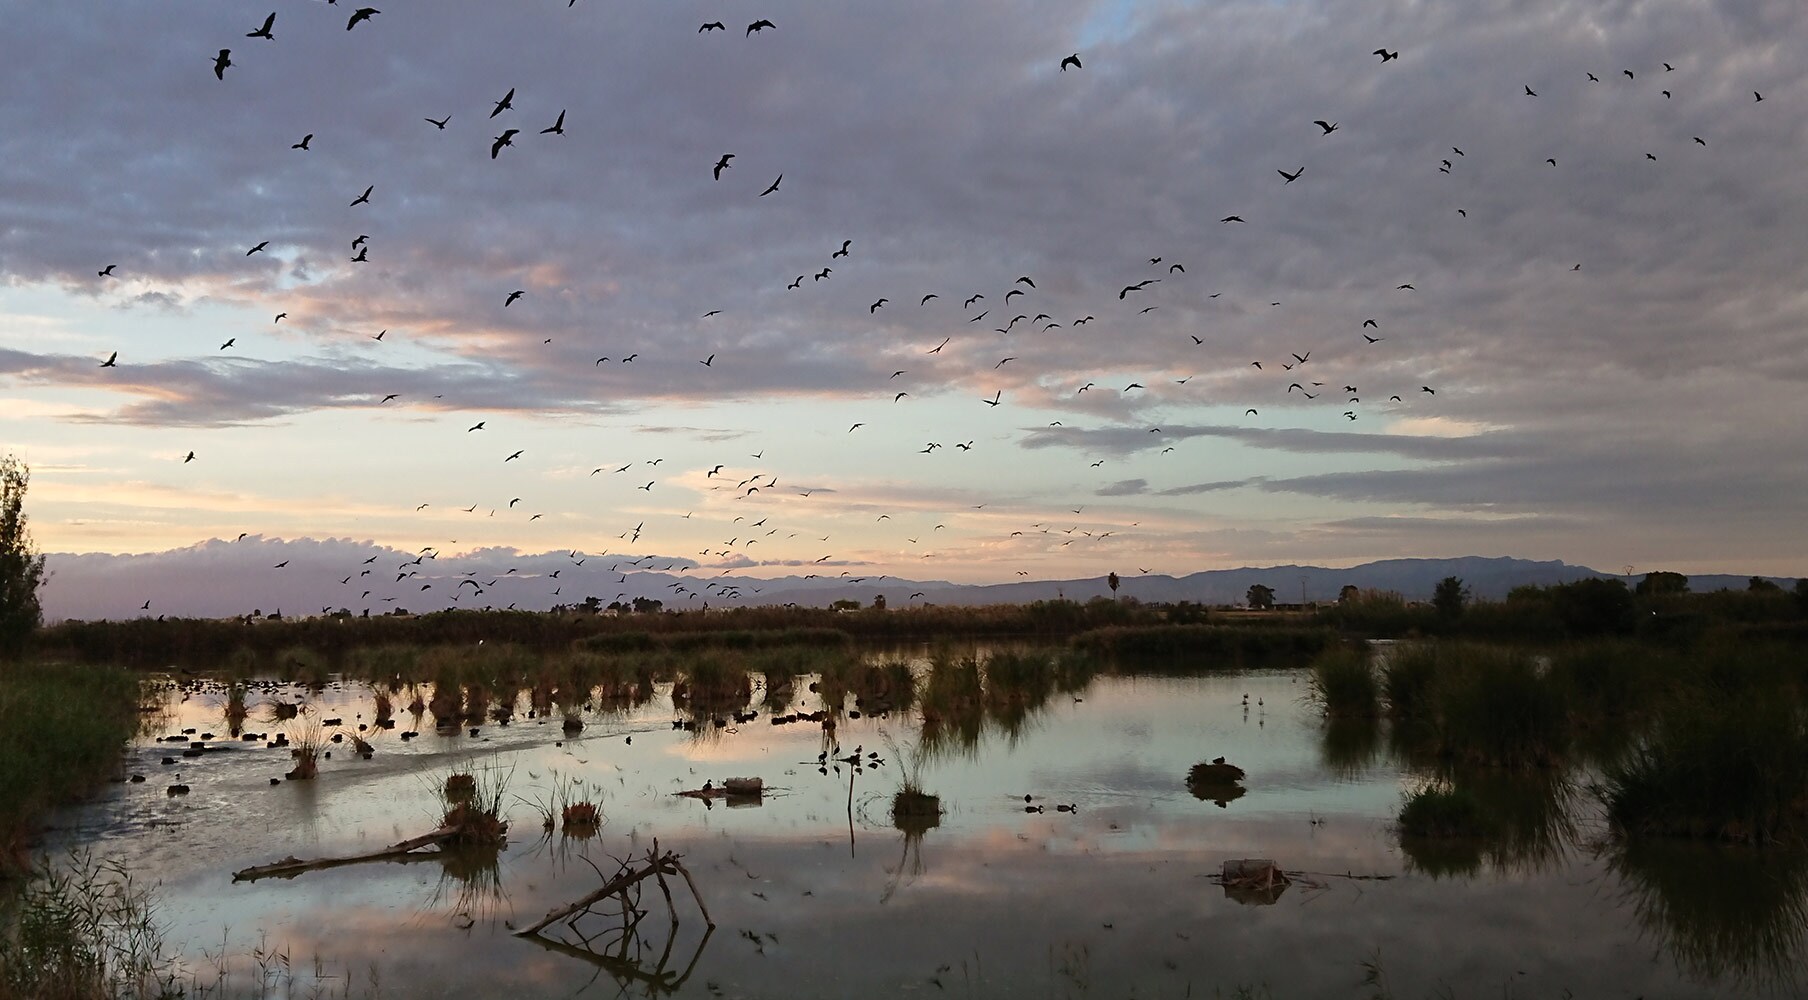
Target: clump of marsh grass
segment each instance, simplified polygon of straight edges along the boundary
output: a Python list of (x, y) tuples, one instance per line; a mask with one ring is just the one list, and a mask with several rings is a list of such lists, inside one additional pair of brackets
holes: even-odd
[(487, 768), (471, 775), (473, 786), (468, 793), (462, 792), (454, 797), (449, 779), (442, 788), (441, 794), (444, 810), (441, 825), (455, 832), (444, 844), (449, 848), (499, 847), (504, 846), (509, 823), (504, 816), (503, 805), (510, 772), (505, 773), (493, 768)]
[(222, 713), (230, 735), (237, 737), (242, 731), (244, 722), (249, 715), (246, 703), (246, 689), (243, 683), (235, 682), (229, 687), (227, 703)]
[(9, 667), (0, 689), (0, 827), (0, 879), (11, 869), (28, 867), (24, 849), (40, 813), (91, 788), (118, 766), (120, 751), (139, 725), (140, 680), (120, 669), (22, 663)]
[(1366, 648), (1335, 646), (1322, 651), (1311, 663), (1309, 684), (1310, 694), (1328, 717), (1351, 719), (1373, 718), (1380, 715), (1381, 685), (1377, 679)]
[(1384, 651), (1381, 664), (1381, 686), (1388, 713), (1395, 720), (1410, 723), (1428, 723), (1433, 709), (1431, 690), (1439, 669), (1439, 647), (1431, 642), (1391, 645)]
[(1398, 815), (1398, 825), (1402, 836), (1416, 838), (1485, 838), (1493, 832), (1494, 827), (1480, 801), (1474, 794), (1463, 788), (1433, 784), (1422, 788), (1407, 797)]
[(920, 745), (907, 748), (901, 747), (889, 733), (882, 731), (880, 736), (899, 765), (900, 783), (892, 798), (892, 816), (894, 828), (918, 835), (939, 825), (942, 810), (939, 797), (926, 791), (922, 782), (921, 774), (926, 758)]
[(294, 739), (294, 745), (291, 752), (296, 765), (284, 776), (290, 780), (309, 780), (315, 778), (318, 772), (318, 761), (326, 741), (323, 726), (317, 713), (310, 712), (305, 715), (304, 722)]
[(598, 832), (602, 818), (600, 808), (594, 803), (586, 800), (566, 804), (561, 811), (562, 830), (564, 835), (581, 839), (586, 839), (593, 836)]
[(62, 864), (42, 859), (11, 905), (5, 933), (0, 933), (0, 997), (12, 1000), (155, 1000), (182, 996), (180, 963), (165, 952), (149, 888), (139, 884), (121, 861), (98, 861), (90, 852), (72, 852)]
[(1559, 690), (1540, 671), (1530, 656), (1511, 650), (1467, 645), (1443, 652), (1433, 689), (1441, 754), (1448, 758), (1491, 766), (1551, 766), (1563, 753), (1568, 743), (1568, 713)]
[(1790, 699), (1754, 691), (1730, 700), (1691, 700), (1674, 704), (1661, 713), (1651, 731), (1627, 756), (1608, 765), (1597, 789), (1616, 832), (1625, 837), (1666, 836), (1759, 843), (1801, 839), (1808, 830), (1808, 721), (1801, 706)]

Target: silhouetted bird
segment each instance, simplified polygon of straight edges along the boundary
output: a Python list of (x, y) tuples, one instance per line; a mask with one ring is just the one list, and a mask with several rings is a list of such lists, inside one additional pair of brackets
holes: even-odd
[(1062, 60), (1060, 64), (1060, 71), (1065, 72), (1070, 65), (1075, 69), (1079, 69), (1083, 68), (1081, 61), (1077, 53), (1074, 53)]
[(497, 158), (500, 149), (506, 146), (512, 146), (512, 140), (514, 135), (518, 134), (519, 129), (507, 129), (501, 135), (494, 138), (491, 150), (491, 156), (493, 160)]
[(761, 19), (753, 22), (748, 25), (743, 37), (749, 36), (753, 33), (769, 28), (775, 29), (776, 25), (768, 19)]
[(222, 48), (219, 52), (214, 63), (214, 71), (218, 79), (223, 80), (224, 70), (234, 64), (230, 61), (230, 49)]
[(504, 96), (501, 100), (497, 101), (489, 117), (494, 118), (503, 110), (508, 110), (512, 108), (512, 100), (515, 94), (515, 88), (511, 88)]
[(378, 9), (369, 7), (363, 7), (357, 9), (350, 17), (348, 21), (346, 30), (350, 31), (360, 22), (368, 21), (375, 15), (381, 13)]
[(267, 17), (260, 28), (246, 34), (246, 37), (259, 38), (263, 38), (267, 40), (273, 40), (272, 28), (276, 15), (273, 11)]

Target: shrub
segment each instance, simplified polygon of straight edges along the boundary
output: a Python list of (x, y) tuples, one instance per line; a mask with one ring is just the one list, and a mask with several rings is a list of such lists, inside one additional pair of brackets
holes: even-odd
[(1320, 704), (1327, 716), (1343, 718), (1371, 718), (1380, 715), (1380, 688), (1366, 647), (1339, 646), (1326, 649), (1312, 663), (1309, 682), (1312, 697)]

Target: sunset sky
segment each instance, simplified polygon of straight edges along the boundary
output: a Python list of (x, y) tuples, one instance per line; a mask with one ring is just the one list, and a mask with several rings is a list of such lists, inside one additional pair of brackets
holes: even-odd
[[(839, 571), (970, 582), (1471, 554), (1556, 558), (1598, 567), (1800, 575), (1808, 562), (1801, 517), (1808, 480), (1808, 78), (1800, 71), (1808, 9), (1793, 0), (1655, 4), (1383, 0), (1240, 2), (1013, 0), (663, 2), (395, 0), (349, 31), (350, 4), (196, 2), (26, 5), (11, 10), (0, 88), (0, 444), (32, 467), (27, 510), (39, 548), (57, 553), (154, 553), (218, 540), (341, 539), (410, 551), (610, 554), (759, 577)], [(245, 37), (274, 8), (273, 40)]]

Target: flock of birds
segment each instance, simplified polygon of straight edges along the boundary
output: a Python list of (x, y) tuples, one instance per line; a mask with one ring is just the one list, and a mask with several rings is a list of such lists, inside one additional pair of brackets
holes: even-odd
[[(867, 318), (898, 309), (939, 310), (938, 321), (956, 330), (922, 352), (922, 366), (931, 366), (958, 335), (969, 344), (981, 329), (1000, 336), (994, 360), (967, 374), (898, 368), (873, 389), (873, 401), (891, 408), (909, 407), (915, 399), (912, 389), (933, 388), (1013, 367), (1012, 372), (1036, 366), (1039, 354), (1098, 320), (1124, 326), (1163, 307), (1162, 290), (1191, 280), (1184, 261), (1169, 260), (1158, 254), (1124, 267), (1122, 283), (1086, 310), (1058, 314), (1031, 273), (1019, 275), (1005, 285), (955, 292), (948, 289), (901, 289), (875, 298), (866, 307)], [(1274, 355), (1241, 361), (1249, 379), (1266, 380), (1277, 404), (1329, 406), (1346, 422), (1358, 421), (1380, 404), (1392, 415), (1421, 400), (1429, 405), (1439, 392), (1428, 377), (1378, 386), (1364, 383), (1346, 369), (1314, 359), (1315, 349), (1324, 355), (1324, 342), (1288, 345)], [(636, 590), (628, 582), (629, 572), (655, 570), (666, 572), (702, 569), (705, 560), (759, 559), (765, 554), (754, 547), (785, 532), (784, 539), (829, 539), (798, 524), (772, 524), (772, 514), (736, 516), (723, 527), (732, 537), (698, 551), (696, 559), (616, 554), (606, 578), (623, 587), (614, 598), (620, 600)], [(403, 585), (418, 587), (414, 595), (434, 589), (437, 581), (449, 602), (486, 597), (516, 570), (485, 580), (480, 572), (454, 580), (429, 576), (423, 562), (437, 557), (440, 548), (429, 545), (396, 567), (394, 579), (372, 584), (376, 554), (340, 578), (345, 606), (399, 601), (408, 594)], [(703, 490), (731, 490), (734, 499), (746, 501), (787, 492), (807, 499), (816, 489), (782, 485), (779, 474), (763, 467), (732, 470), (723, 462), (706, 471)], [(858, 266), (858, 238), (824, 240), (825, 256), (812, 268), (774, 279), (788, 294), (802, 293), (836, 277), (837, 269)], [(1037, 534), (1066, 536), (1050, 546), (1056, 551), (1077, 542), (1123, 536), (1133, 525), (1073, 524), (1070, 528), (1045, 520), (1011, 529), (1005, 539)], [(1413, 331), (1386, 329), (1374, 316), (1352, 315), (1345, 336), (1358, 352), (1385, 353)], [(489, 139), (489, 159), (501, 160), (525, 132), (555, 140), (567, 133), (567, 109), (546, 109), (546, 126), (500, 127)], [(730, 581), (714, 581), (698, 587), (687, 578), (665, 584), (675, 601), (742, 601), (760, 588)], [(1132, 379), (1120, 387), (1088, 381), (1072, 388), (1073, 396), (1108, 389), (1123, 395), (1145, 392), (1159, 378), (1184, 386), (1195, 376), (1165, 373)], [(528, 574), (542, 586), (538, 594), (519, 591), (510, 603), (573, 602), (557, 572)], [(735, 184), (741, 157), (731, 151), (698, 165), (698, 184)], [(654, 470), (636, 489), (651, 493), (660, 485), (660, 458), (596, 467), (589, 475), (625, 475), (636, 470)], [(744, 191), (751, 200), (782, 197), (783, 170), (769, 163)], [(1345, 139), (1347, 128), (1329, 117), (1301, 123), (1304, 143), (1336, 143)], [(503, 126), (519, 118), (513, 87), (490, 103), (485, 120)], [(487, 516), (517, 516), (530, 522), (546, 515), (518, 496), (488, 510)], [(217, 79), (229, 87), (228, 70), (255, 56), (221, 47), (211, 66)], [(946, 519), (930, 527), (898, 528), (898, 539), (918, 550), (925, 548), (924, 538), (951, 527)], [(360, 233), (348, 241), (348, 264), (361, 265), (371, 261), (372, 235)], [(504, 311), (531, 302), (532, 288), (506, 288), (497, 290), (496, 308)], [(382, 10), (360, 6), (350, 12), (344, 30), (371, 30)], [(244, 36), (260, 45), (276, 42), (277, 14), (273, 12)], [(373, 183), (347, 200), (347, 207), (380, 213), (381, 201)], [(975, 439), (958, 442), (927, 441), (917, 452), (931, 456), (951, 443), (948, 454), (970, 452), (981, 447)], [(1468, 153), (1454, 143), (1436, 168), (1441, 175), (1457, 174)], [(1312, 181), (1304, 166), (1274, 169), (1283, 188)], [(1001, 387), (989, 394), (974, 396), (973, 406), (996, 410), (1013, 402)], [(1379, 72), (1394, 72), (1400, 52), (1383, 47), (1373, 51)], [(592, 366), (632, 364), (640, 355), (638, 351), (598, 356)], [(730, 356), (715, 352), (694, 360), (700, 368), (718, 370), (732, 363)], [(760, 18), (745, 25), (744, 38), (779, 29), (770, 19)], [(457, 113), (422, 116), (427, 127), (446, 132)], [(1085, 71), (1079, 52), (1058, 59), (1059, 73)], [(647, 523), (643, 520), (619, 534), (630, 549), (638, 544)], [(497, 451), (499, 466), (525, 460), (526, 448)], [(608, 559), (609, 551), (591, 555), (573, 549), (569, 557), (574, 567), (583, 567), (589, 558)], [(1391, 292), (1402, 296), (1419, 292), (1411, 276), (1402, 276)], [(1223, 226), (1255, 226), (1245, 214), (1231, 213), (1217, 220)], [(307, 154), (316, 135), (308, 132), (290, 146), (299, 154)], [(844, 433), (854, 436), (881, 418), (876, 411), (870, 420), (854, 421)], [(270, 239), (249, 242), (246, 257), (270, 251)], [(722, 21), (711, 21), (696, 28), (699, 35), (729, 30)], [(797, 558), (793, 563), (827, 567), (841, 558), (826, 554), (813, 562)], [(881, 580), (884, 576), (858, 577), (851, 568), (840, 575), (853, 584)], [(118, 264), (108, 264), (97, 272), (102, 282), (119, 277)], [(406, 405), (401, 393), (387, 393), (373, 403)], [(489, 434), (488, 420), (477, 420), (465, 434)], [(1188, 333), (1190, 350), (1208, 347), (1207, 339)], [(583, 597), (605, 577), (585, 575)], [(1666, 82), (1677, 69), (1667, 62), (1655, 71)], [(1525, 100), (1541, 99), (1537, 88), (1522, 84)], [(119, 352), (112, 352), (99, 367), (119, 367)], [(467, 514), (477, 514), (483, 503), (458, 508)], [(221, 352), (236, 348), (236, 336), (221, 344)], [(1261, 406), (1250, 406), (1243, 415), (1259, 418)], [(721, 315), (722, 308), (703, 312), (703, 321)], [(200, 460), (192, 449), (182, 458), (183, 464)], [(1704, 148), (1708, 140), (1693, 135), (1686, 140)], [(1466, 221), (1469, 210), (1456, 206), (1453, 214)], [(1164, 428), (1152, 426), (1145, 429), (1158, 440)], [(1590, 86), (1603, 83), (1594, 73), (1585, 74)], [(1628, 82), (1638, 80), (1634, 69), (1622, 71)], [(1565, 264), (1564, 271), (1581, 271), (1581, 263)], [(1546, 169), (1557, 167), (1556, 157), (1544, 158)], [(381, 231), (379, 213), (368, 227)], [(385, 329), (371, 337), (380, 343), (389, 331)], [(1671, 88), (1653, 88), (1670, 100)], [(1172, 444), (1159, 449), (1162, 455), (1177, 450)], [(274, 324), (288, 317), (286, 310), (275, 315)], [(1101, 458), (1089, 464), (1094, 469), (1106, 464)], [(1337, 344), (1339, 357), (1353, 356)], [(1753, 91), (1754, 103), (1763, 101), (1763, 94)], [(879, 514), (876, 521), (892, 520), (889, 514)], [(1646, 159), (1657, 161), (1656, 151), (1649, 151)], [(764, 449), (750, 456), (762, 460)]]

